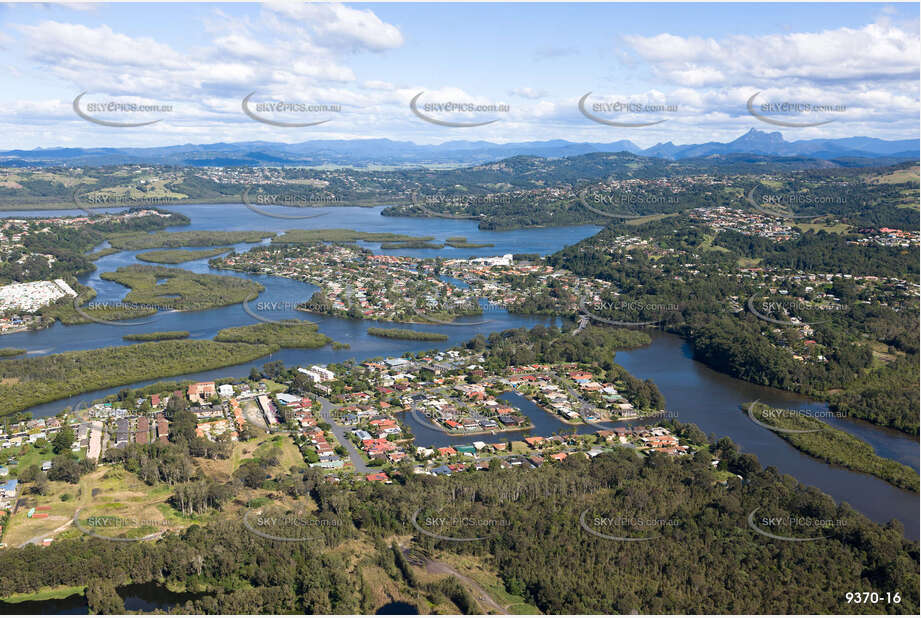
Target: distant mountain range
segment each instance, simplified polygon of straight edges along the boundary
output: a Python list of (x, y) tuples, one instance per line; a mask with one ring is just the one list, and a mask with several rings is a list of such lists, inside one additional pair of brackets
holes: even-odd
[(128, 164), (148, 164), (194, 166), (308, 166), (329, 165), (354, 166), (473, 165), (521, 155), (557, 158), (604, 152), (624, 152), (673, 160), (737, 154), (747, 154), (786, 157), (805, 157), (830, 161), (840, 160), (846, 164), (886, 164), (909, 160), (918, 161), (921, 140), (915, 139), (889, 141), (864, 137), (786, 141), (780, 132), (766, 132), (752, 129), (733, 141), (682, 145), (665, 142), (644, 150), (628, 140), (605, 143), (575, 142), (555, 140), (500, 144), (484, 141), (451, 141), (436, 145), (424, 145), (387, 139), (315, 140), (292, 144), (264, 141), (139, 148), (56, 148), (0, 151), (0, 166), (94, 166)]

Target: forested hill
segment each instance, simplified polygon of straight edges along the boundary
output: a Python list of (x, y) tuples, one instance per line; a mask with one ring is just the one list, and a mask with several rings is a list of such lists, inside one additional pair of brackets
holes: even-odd
[[(627, 449), (589, 459), (575, 457), (536, 469), (489, 470), (439, 478), (404, 473), (394, 485), (361, 484), (353, 489), (324, 482), (316, 469), (294, 471), (272, 481), (277, 490), (317, 502), (317, 513), (341, 523), (309, 543), (276, 542), (254, 535), (242, 524), (243, 504), (231, 503), (231, 511), (152, 542), (118, 543), (87, 537), (57, 540), (53, 550), (35, 546), (6, 550), (0, 565), (0, 596), (51, 586), (90, 585), (93, 610), (119, 607), (114, 587), (129, 580), (135, 583), (155, 582), (204, 591), (201, 598), (177, 609), (184, 613), (374, 613), (375, 585), (398, 590), (420, 608), (444, 603), (447, 596), (461, 613), (483, 613), (475, 599), (446, 580), (438, 586), (405, 561), (397, 544), (449, 564), (473, 561), (500, 577), (500, 586), (546, 613), (563, 614), (695, 613), (770, 614), (850, 613), (858, 610), (918, 615), (918, 544), (904, 539), (900, 525), (880, 526), (825, 495), (761, 465), (724, 439), (699, 455), (678, 459), (658, 454), (643, 459)], [(410, 522), (420, 507), (441, 516), (503, 522), (501, 533), (473, 542), (440, 541), (417, 532)], [(858, 591), (899, 594), (899, 603), (859, 607), (847, 604), (846, 593)], [(818, 522), (791, 532), (764, 524), (764, 518)], [(785, 536), (812, 536), (817, 540), (795, 542), (769, 538), (750, 525), (754, 513), (757, 528)], [(649, 538), (645, 541), (624, 542), (595, 535), (585, 527), (602, 533)], [(643, 522), (644, 529), (608, 524), (610, 520)], [(710, 464), (717, 457), (720, 471)]]

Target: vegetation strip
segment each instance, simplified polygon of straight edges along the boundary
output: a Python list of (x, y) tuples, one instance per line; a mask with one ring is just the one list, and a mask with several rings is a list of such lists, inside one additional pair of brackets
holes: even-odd
[[(919, 493), (919, 477), (918, 472), (903, 464), (877, 455), (869, 444), (846, 432), (810, 416), (791, 410), (776, 410), (757, 402), (752, 408), (752, 412), (757, 420), (768, 426), (776, 429), (775, 433), (800, 451), (829, 463), (839, 465), (855, 471), (870, 474), (903, 489)], [(793, 433), (783, 430), (804, 431), (809, 433)], [(747, 412), (751, 404), (744, 404), (743, 409)]]

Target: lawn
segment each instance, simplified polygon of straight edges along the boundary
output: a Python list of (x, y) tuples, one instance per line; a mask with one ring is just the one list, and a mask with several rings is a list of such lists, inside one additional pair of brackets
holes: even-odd
[(828, 224), (822, 223), (798, 223), (793, 226), (803, 233), (811, 231), (817, 233), (821, 231), (824, 231), (828, 233), (841, 234), (847, 233), (851, 230), (851, 226), (843, 223)]
[(655, 214), (627, 220), (623, 223), (626, 225), (633, 226), (638, 226), (647, 223), (675, 216), (675, 212), (671, 214)]
[[(42, 496), (24, 494), (30, 506), (20, 508), (10, 519), (9, 527), (4, 536), (4, 542), (13, 547), (39, 536), (75, 537), (83, 534), (71, 526), (53, 535), (54, 530), (68, 523), (79, 508), (81, 524), (87, 529), (95, 529), (85, 522), (91, 516), (109, 517), (114, 519), (102, 523), (117, 524), (98, 528), (99, 533), (104, 536), (142, 536), (166, 527), (152, 524), (166, 520), (160, 510), (161, 504), (172, 510), (166, 502), (172, 492), (167, 485), (150, 486), (142, 482), (137, 476), (118, 467), (106, 466), (82, 477), (77, 485), (61, 482), (50, 482), (48, 495)], [(50, 506), (49, 517), (45, 519), (31, 519), (26, 516), (31, 506)], [(66, 493), (72, 498), (64, 502), (60, 498)]]
[(18, 462), (15, 468), (11, 467), (10, 472), (11, 478), (15, 478), (24, 470), (33, 465), (41, 466), (42, 461), (52, 460), (54, 455), (50, 442), (45, 448), (41, 449), (32, 444), (0, 450), (0, 465), (6, 465), (7, 460), (13, 456)]
[(23, 593), (11, 595), (0, 600), (9, 603), (17, 603), (29, 601), (40, 601), (52, 599), (63, 599), (77, 594), (82, 595), (85, 589), (85, 586), (62, 586), (58, 587), (44, 587), (32, 593)]
[(255, 450), (252, 456), (261, 458), (266, 456), (274, 447), (278, 447), (281, 451), (279, 467), (282, 471), (286, 473), (290, 470), (291, 466), (305, 466), (306, 464), (302, 456), (300, 451), (289, 436), (285, 435), (280, 435), (270, 436), (266, 435)]

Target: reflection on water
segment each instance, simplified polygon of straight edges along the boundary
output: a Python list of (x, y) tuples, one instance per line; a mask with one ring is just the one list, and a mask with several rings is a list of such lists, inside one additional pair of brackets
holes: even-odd
[(394, 601), (380, 607), (375, 613), (377, 615), (416, 615), (420, 613), (414, 605), (400, 601)]
[[(118, 595), (123, 599), (126, 611), (152, 612), (158, 610), (167, 611), (186, 602), (207, 596), (203, 593), (181, 593), (173, 592), (161, 585), (154, 582), (130, 584), (116, 588)], [(86, 615), (90, 613), (86, 597), (80, 593), (61, 599), (52, 599), (37, 601), (27, 601), (20, 603), (8, 603), (0, 602), (0, 613), (7, 615), (36, 615), (45, 614)]]
[[(825, 405), (796, 394), (751, 384), (714, 371), (693, 359), (689, 345), (676, 336), (656, 333), (652, 345), (645, 348), (617, 353), (615, 360), (637, 378), (653, 380), (665, 396), (669, 410), (677, 412), (679, 421), (695, 423), (706, 433), (730, 437), (743, 451), (756, 455), (763, 465), (775, 466), (781, 472), (794, 476), (804, 484), (816, 486), (839, 501), (845, 501), (881, 524), (896, 518), (904, 524), (907, 538), (919, 539), (919, 495), (897, 488), (875, 477), (827, 464), (800, 452), (774, 433), (753, 423), (741, 409), (743, 403), (758, 400), (773, 407), (796, 409), (825, 409)], [(918, 468), (918, 443), (905, 435), (842, 419), (836, 425), (868, 441), (879, 454), (893, 453), (898, 460)]]
[[(825, 405), (791, 393), (749, 384), (713, 371), (692, 359), (688, 346), (675, 336), (656, 335), (651, 347), (618, 353), (616, 361), (640, 379), (652, 379), (666, 396), (668, 408), (683, 422), (693, 422), (709, 433), (729, 436), (745, 451), (757, 455), (761, 461), (849, 503), (879, 522), (895, 518), (905, 523), (908, 538), (918, 539), (918, 496), (893, 487), (877, 478), (832, 466), (802, 454), (773, 433), (752, 423), (740, 410), (740, 404), (756, 399), (775, 407), (825, 409)], [(415, 329), (446, 334), (449, 340), (438, 343), (383, 339), (366, 335), (368, 327), (388, 324), (307, 314), (293, 310), (298, 303), (308, 300), (316, 287), (298, 281), (261, 275), (246, 275), (211, 269), (206, 258), (178, 265), (192, 272), (244, 276), (265, 286), (265, 291), (248, 306), (269, 321), (293, 318), (315, 321), (321, 332), (352, 347), (345, 349), (283, 350), (253, 362), (166, 379), (210, 380), (225, 377), (242, 377), (269, 360), (279, 360), (288, 365), (321, 364), (388, 356), (458, 345), (478, 334), (551, 323), (553, 318), (511, 315), (503, 311), (489, 310), (486, 324), (464, 326), (412, 325)], [(431, 257), (461, 257), (517, 253), (548, 254), (598, 231), (594, 225), (499, 232), (478, 230), (472, 221), (382, 217), (379, 208), (331, 208), (328, 216), (316, 220), (288, 221), (260, 216), (240, 204), (223, 205), (192, 205), (171, 208), (193, 220), (186, 230), (267, 230), (341, 228), (437, 237), (466, 236), (470, 242), (492, 243), (496, 246), (478, 249), (398, 250), (381, 251), (377, 245), (366, 245), (377, 253)], [(34, 355), (124, 345), (124, 334), (187, 329), (193, 339), (210, 339), (222, 328), (252, 324), (256, 321), (238, 305), (199, 312), (160, 312), (147, 324), (124, 327), (94, 324), (65, 327), (59, 324), (47, 330), (3, 336), (3, 347), (24, 348)], [(847, 419), (829, 419), (831, 423), (869, 442), (877, 453), (918, 469), (918, 443), (905, 435)], [(137, 264), (136, 251), (125, 251), (98, 259), (97, 269), (80, 280), (98, 291), (97, 302), (116, 302), (123, 298), (128, 289), (98, 276), (124, 265)], [(566, 424), (513, 392), (504, 397), (522, 409), (534, 423), (533, 435), (595, 431), (592, 426)], [(522, 438), (522, 431), (480, 436), (450, 436), (405, 417), (421, 445), (443, 446), (480, 440), (496, 442)], [(53, 416), (64, 408), (116, 392), (123, 387), (114, 387), (31, 408), (33, 416)], [(32, 212), (31, 216), (62, 215), (62, 211)], [(253, 246), (245, 243), (233, 247), (240, 253)], [(159, 381), (151, 380), (130, 385), (136, 387)]]

